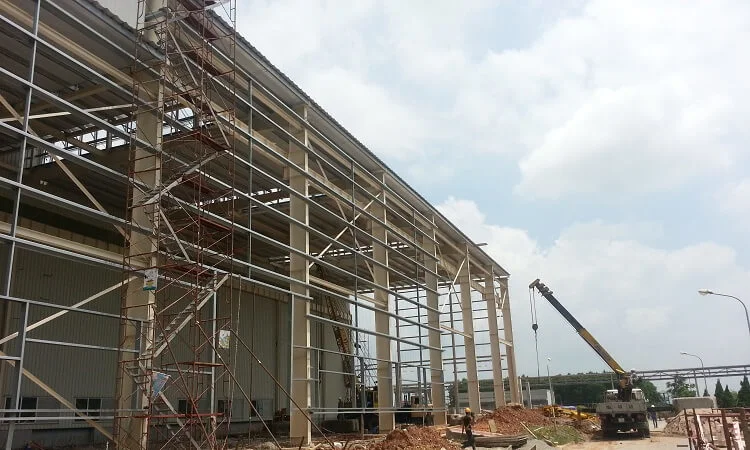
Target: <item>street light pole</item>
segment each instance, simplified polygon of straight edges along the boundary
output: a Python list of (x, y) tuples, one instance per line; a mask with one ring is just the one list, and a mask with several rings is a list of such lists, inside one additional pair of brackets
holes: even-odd
[[(707, 385), (705, 367), (701, 357), (697, 355), (689, 353), (683, 351), (679, 353), (682, 355), (691, 356), (698, 358), (701, 364), (703, 375), (705, 392), (708, 392), (707, 387)], [(700, 395), (697, 395), (698, 394), (697, 390), (699, 389), (698, 386), (697, 379), (696, 379), (696, 397), (700, 397)], [(695, 377), (695, 372), (694, 375)]]
[(736, 300), (743, 306), (746, 317), (747, 327), (750, 334), (750, 317), (747, 307), (743, 301), (737, 297), (731, 295), (719, 293), (713, 291), (708, 289), (701, 289), (697, 292), (701, 295), (705, 296), (709, 295), (713, 295), (725, 297), (732, 298)]
[(554, 427), (556, 430), (556, 424), (555, 403), (554, 392), (552, 389), (551, 377), (550, 375), (549, 364), (551, 360), (548, 356), (547, 361), (547, 371), (549, 387), (551, 399), (551, 405), (550, 403), (552, 415)]

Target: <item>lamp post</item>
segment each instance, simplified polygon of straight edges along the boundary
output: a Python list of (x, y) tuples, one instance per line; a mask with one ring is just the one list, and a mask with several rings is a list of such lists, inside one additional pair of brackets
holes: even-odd
[(551, 358), (549, 356), (547, 359), (547, 371), (549, 387), (551, 399), (551, 403), (550, 403), (553, 421), (554, 427), (556, 430), (556, 419), (555, 408), (554, 403), (555, 405), (554, 391), (552, 390), (551, 375), (550, 377), (549, 363), (551, 362)]
[[(701, 364), (703, 375), (705, 392), (708, 392), (707, 387), (707, 385), (705, 367), (701, 357), (697, 355), (682, 351), (683, 352), (680, 352), (681, 355), (692, 356), (698, 358)], [(696, 397), (700, 397), (700, 395), (697, 395), (698, 386), (697, 379), (696, 382)]]
[(551, 397), (551, 404), (555, 403), (554, 393), (552, 387), (549, 365), (550, 361), (551, 363), (551, 358), (547, 357), (547, 370), (549, 389)]
[(743, 307), (745, 312), (748, 329), (749, 334), (750, 332), (750, 315), (748, 315), (748, 311), (747, 307), (742, 300), (737, 297), (730, 295), (715, 292), (711, 290), (707, 289), (701, 289), (697, 291), (701, 296), (713, 295), (725, 297), (732, 298), (738, 301)]

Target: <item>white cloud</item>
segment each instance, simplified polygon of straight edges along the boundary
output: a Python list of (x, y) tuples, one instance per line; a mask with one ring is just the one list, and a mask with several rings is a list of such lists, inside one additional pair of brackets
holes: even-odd
[(306, 86), (334, 117), (340, 118), (342, 124), (369, 148), (376, 149), (376, 154), (401, 159), (417, 159), (425, 150), (422, 145), (427, 138), (428, 130), (424, 119), (408, 105), (391, 96), (388, 91), (359, 77), (353, 72), (336, 67), (330, 69), (309, 74), (306, 80)]
[(357, 26), (371, 15), (375, 6), (375, 0), (362, 0), (345, 4), (332, 0), (321, 0), (317, 1), (297, 0), (276, 1), (266, 0), (244, 0), (239, 3), (237, 22), (239, 32), (255, 46), (276, 65), (294, 77), (301, 75), (304, 67), (319, 67), (337, 60), (361, 61), (356, 55), (358, 48), (362, 47), (365, 36), (357, 32)]
[(723, 212), (736, 218), (747, 218), (748, 208), (750, 205), (750, 178), (745, 178), (736, 182), (728, 184), (716, 194), (719, 207)]
[(407, 2), (387, 2), (383, 4), (384, 10), (386, 35), (385, 39), (395, 58), (407, 78), (432, 85), (443, 87), (445, 83), (458, 81), (469, 63), (468, 42), (474, 29), (473, 25), (486, 19), (486, 15), (496, 3), (488, 0), (474, 0), (459, 2), (444, 0), (432, 1), (419, 0)]
[(669, 316), (672, 315), (672, 308), (668, 306), (658, 306), (649, 308), (631, 308), (626, 311), (626, 326), (629, 331), (634, 334), (639, 333), (650, 334), (652, 330), (659, 329), (667, 329), (669, 325)]
[[(521, 7), (512, 3), (478, 0), (467, 2), (387, 2), (283, 1), (255, 0), (241, 6), (240, 31), (380, 156), (412, 159), (417, 167), (449, 149), (465, 154), (502, 153), (517, 158), (521, 177), (515, 192), (533, 198), (558, 198), (573, 194), (646, 193), (676, 189), (696, 179), (727, 171), (742, 153), (741, 143), (749, 137), (742, 118), (750, 114), (750, 90), (746, 89), (750, 60), (741, 43), (750, 40), (750, 4), (740, 0), (687, 4), (679, 1), (630, 1), (627, 8), (608, 0), (572, 1), (550, 5), (531, 2)], [(429, 140), (437, 133), (442, 140), (439, 147)]]
[[(621, 364), (646, 369), (678, 367), (688, 364), (678, 355), (686, 346), (703, 355), (707, 365), (740, 364), (748, 350), (747, 333), (735, 304), (697, 295), (697, 288), (712, 286), (732, 292), (739, 292), (750, 272), (738, 264), (735, 252), (730, 248), (707, 242), (670, 250), (647, 245), (628, 235), (629, 224), (606, 224), (599, 222), (575, 225), (563, 231), (555, 242), (547, 247), (541, 246), (524, 231), (490, 224), (473, 202), (451, 198), (439, 206), (440, 210), (475, 241), (488, 242), (487, 251), (511, 273), (512, 314), (521, 370), (527, 373), (535, 372), (533, 335), (530, 326), (528, 283), (538, 277), (552, 289), (557, 297)], [(536, 293), (539, 318), (540, 357), (553, 356), (558, 371), (603, 370), (605, 366), (548, 303)], [(635, 224), (632, 236), (651, 236), (659, 228)], [(715, 342), (731, 343), (732, 351), (715, 353)]]
[(569, 119), (547, 133), (542, 143), (520, 162), (522, 181), (517, 187), (519, 193), (552, 198), (571, 193), (622, 192), (650, 192), (673, 188), (698, 175), (731, 168), (732, 154), (727, 148), (715, 147), (723, 135), (714, 125), (725, 118), (726, 105), (715, 105), (714, 111), (710, 111), (711, 105), (704, 103), (698, 108), (703, 110), (702, 119), (690, 104), (697, 100), (688, 96), (682, 98), (667, 85), (631, 86), (615, 90), (597, 89)]
[(705, 3), (688, 6), (680, 2), (630, 2), (627, 9), (614, 2), (593, 0), (579, 14), (560, 19), (527, 48), (492, 52), (473, 70), (459, 92), (455, 114), (468, 119), (470, 127), (483, 138), (484, 150), (514, 152), (520, 156), (521, 181), (516, 192), (529, 196), (555, 198), (569, 194), (608, 192), (651, 192), (674, 188), (700, 176), (728, 169), (741, 150), (740, 145), (743, 130), (738, 121), (750, 96), (740, 80), (750, 74), (750, 58), (737, 43), (749, 39), (750, 6), (743, 2)]

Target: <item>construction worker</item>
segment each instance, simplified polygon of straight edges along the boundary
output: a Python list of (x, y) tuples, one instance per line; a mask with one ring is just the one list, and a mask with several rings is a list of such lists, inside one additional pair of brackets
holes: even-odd
[(465, 410), (465, 414), (462, 420), (462, 435), (465, 431), (467, 437), (467, 441), (462, 445), (462, 449), (471, 446), (472, 450), (477, 450), (474, 442), (475, 440), (472, 427), (473, 423), (473, 417), (471, 413), (471, 409), (467, 407)]
[(657, 428), (657, 416), (654, 405), (651, 405), (647, 410), (649, 417), (652, 420), (654, 428)]

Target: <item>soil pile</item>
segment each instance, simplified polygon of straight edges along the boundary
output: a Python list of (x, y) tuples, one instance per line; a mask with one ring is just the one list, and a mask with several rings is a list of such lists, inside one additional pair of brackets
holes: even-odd
[(396, 429), (389, 433), (383, 441), (372, 443), (367, 446), (367, 450), (404, 450), (408, 449), (421, 450), (446, 450), (461, 449), (460, 445), (452, 442), (442, 437), (439, 431), (434, 428), (426, 427), (410, 427), (403, 430)]
[(540, 411), (525, 409), (518, 407), (506, 407), (494, 411), (479, 418), (473, 429), (477, 431), (490, 431), (488, 423), (490, 419), (494, 420), (497, 429), (497, 433), (504, 434), (528, 434), (522, 423), (531, 429), (541, 426), (553, 425), (552, 419), (543, 415)]

